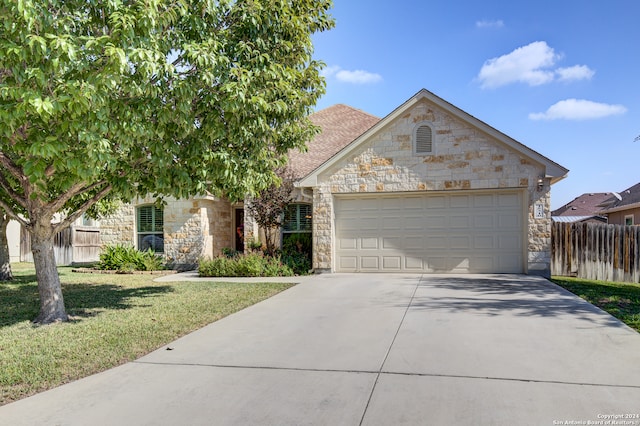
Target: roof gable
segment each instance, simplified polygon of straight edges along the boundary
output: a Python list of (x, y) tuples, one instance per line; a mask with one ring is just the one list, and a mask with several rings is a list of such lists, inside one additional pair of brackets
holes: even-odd
[(291, 150), (289, 154), (289, 164), (296, 178), (305, 176), (328, 160), (339, 151), (367, 130), (380, 121), (379, 118), (360, 110), (343, 104), (337, 104), (309, 115), (310, 121), (321, 129), (320, 133), (313, 138), (307, 145), (307, 151)]
[(389, 114), (308, 174), (299, 182), (300, 186), (315, 186), (319, 175), (357, 149), (371, 138), (404, 114), (419, 102), (426, 101), (435, 105), (454, 117), (484, 133), (513, 150), (524, 157), (544, 167), (546, 176), (554, 183), (566, 177), (567, 169), (522, 144), (451, 104), (423, 88), (417, 93)]

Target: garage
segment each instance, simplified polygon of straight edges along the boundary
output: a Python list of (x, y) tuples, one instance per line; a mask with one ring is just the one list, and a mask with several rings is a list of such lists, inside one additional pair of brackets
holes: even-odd
[(495, 190), (491, 191), (468, 191), (398, 194), (336, 195), (334, 200), (335, 248), (335, 271), (340, 272), (415, 272), (438, 273), (523, 273), (526, 229), (525, 191), (520, 190)]

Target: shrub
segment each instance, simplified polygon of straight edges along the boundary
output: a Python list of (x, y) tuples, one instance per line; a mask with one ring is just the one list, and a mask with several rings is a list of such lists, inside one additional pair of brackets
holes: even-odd
[(289, 266), (285, 265), (276, 257), (266, 256), (261, 253), (249, 253), (242, 255), (238, 255), (232, 258), (221, 256), (211, 259), (204, 259), (200, 260), (198, 270), (200, 276), (209, 277), (260, 277), (289, 276), (294, 275), (293, 271)]
[(311, 257), (312, 245), (311, 233), (293, 233), (291, 234), (286, 234), (283, 240), (282, 255), (282, 262), (290, 267), (296, 275), (304, 275), (308, 274), (312, 267)]
[(164, 265), (162, 257), (158, 255), (150, 249), (143, 252), (138, 250), (131, 246), (123, 245), (113, 245), (104, 247), (100, 255), (100, 260), (96, 266), (98, 269), (107, 270), (114, 270), (123, 272), (142, 271), (151, 271), (164, 269)]

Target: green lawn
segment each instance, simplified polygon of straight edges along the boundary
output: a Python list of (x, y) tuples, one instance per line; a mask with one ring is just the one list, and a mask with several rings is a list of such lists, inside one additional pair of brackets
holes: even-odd
[(73, 273), (69, 267), (59, 267), (67, 311), (74, 318), (71, 322), (46, 326), (35, 326), (31, 322), (38, 314), (38, 300), (35, 273), (32, 264), (13, 264), (14, 281), (0, 283), (0, 406), (4, 404), (135, 359), (203, 326), (258, 302), (288, 288), (291, 284), (208, 283), (203, 282), (155, 283), (151, 275), (109, 275)]
[(556, 276), (552, 278), (552, 281), (596, 306), (609, 313), (640, 333), (640, 284), (608, 282)]

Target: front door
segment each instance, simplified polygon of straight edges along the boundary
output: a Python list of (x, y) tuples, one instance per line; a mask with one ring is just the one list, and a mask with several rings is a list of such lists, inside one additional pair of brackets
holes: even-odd
[(244, 208), (235, 208), (235, 249), (240, 252), (244, 252)]

